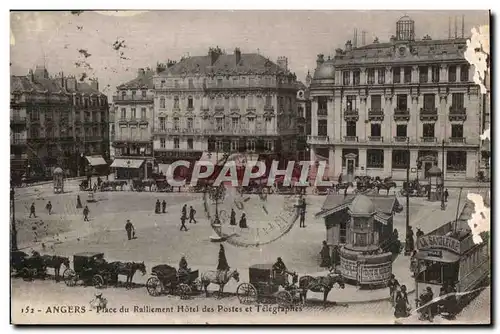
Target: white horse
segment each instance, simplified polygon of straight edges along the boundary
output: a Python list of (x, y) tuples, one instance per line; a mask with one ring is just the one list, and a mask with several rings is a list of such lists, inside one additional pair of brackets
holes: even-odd
[(239, 272), (235, 269), (233, 270), (217, 271), (213, 270), (202, 273), (200, 277), (201, 284), (203, 287), (206, 295), (208, 298), (208, 294), (207, 287), (211, 284), (215, 284), (219, 285), (219, 289), (218, 294), (219, 298), (222, 296), (224, 287), (231, 278), (232, 278), (239, 282)]

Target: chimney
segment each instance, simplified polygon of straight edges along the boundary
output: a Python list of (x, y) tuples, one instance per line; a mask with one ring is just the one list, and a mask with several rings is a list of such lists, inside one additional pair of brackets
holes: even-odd
[(169, 68), (175, 65), (176, 63), (176, 61), (170, 60), (168, 60), (167, 64), (167, 68)]
[(60, 77), (61, 81), (60, 81), (62, 89), (64, 90), (65, 88), (65, 81), (63, 72), (60, 72)]
[(324, 62), (324, 55), (322, 54), (318, 54), (317, 56), (317, 60), (316, 62), (318, 67), (322, 65)]
[(30, 69), (27, 76), (30, 81), (30, 82), (34, 82), (34, 74), (32, 69)]
[(285, 71), (288, 71), (288, 61), (287, 57), (281, 56), (277, 58), (277, 65)]
[(138, 76), (141, 77), (145, 75), (145, 71), (144, 68), (139, 68), (138, 71)]
[(240, 63), (241, 59), (241, 52), (239, 48), (235, 48), (234, 52), (235, 56), (236, 65), (238, 65)]
[(345, 45), (345, 49), (347, 52), (352, 51), (352, 44), (351, 40), (348, 40)]
[(71, 91), (77, 91), (77, 82), (75, 77), (73, 76), (69, 76), (71, 77), (66, 78), (66, 88)]
[[(99, 90), (99, 86), (98, 79), (91, 79), (90, 82), (91, 88), (96, 91), (98, 92)], [(143, 73), (144, 76), (144, 69), (142, 69)]]
[(215, 48), (209, 48), (210, 64), (211, 66), (215, 66), (214, 65), (218, 58), (222, 53), (222, 51), (218, 46)]

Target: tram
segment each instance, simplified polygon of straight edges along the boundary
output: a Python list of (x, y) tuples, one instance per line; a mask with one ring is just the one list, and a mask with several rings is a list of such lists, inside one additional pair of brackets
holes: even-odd
[(490, 273), (490, 256), (489, 241), (484, 239), (479, 245), (474, 243), (472, 234), (467, 222), (474, 211), (474, 202), (467, 200), (461, 215), (456, 221), (449, 222), (429, 233), (417, 239), (417, 271), (415, 275), (416, 294), (417, 298), (430, 287), (435, 298), (440, 295), (441, 287), (445, 285), (452, 286), (458, 294), (457, 300), (459, 309), (476, 295), (474, 291), (488, 281)]

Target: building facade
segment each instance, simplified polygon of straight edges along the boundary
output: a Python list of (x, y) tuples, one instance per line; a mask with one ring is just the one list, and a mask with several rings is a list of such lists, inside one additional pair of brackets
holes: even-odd
[(279, 152), (285, 154), (295, 154), (297, 130), (296, 126), (297, 110), (296, 96), (298, 89), (295, 75), (289, 71), (286, 58), (280, 57), (276, 64), (259, 54), (244, 54), (237, 48), (233, 54), (225, 54), (218, 48), (210, 48), (208, 55), (183, 58), (178, 62), (169, 62), (163, 71), (154, 77), (155, 94), (154, 113), (154, 148), (156, 160), (162, 163), (169, 163), (177, 159), (199, 160), (205, 151), (217, 156), (226, 153), (240, 152), (269, 154)]
[[(140, 68), (136, 78), (117, 87), (116, 95), (113, 96), (114, 114), (114, 122), (111, 126), (111, 131), (112, 143), (114, 154), (114, 161), (112, 166), (118, 169), (118, 174), (122, 171), (127, 174), (126, 178), (143, 177), (147, 176), (141, 167), (145, 164), (145, 169), (150, 171), (147, 173), (150, 174), (154, 164), (152, 137), (154, 103), (153, 76), (155, 72), (150, 69), (146, 69)], [(133, 168), (129, 166), (139, 166)], [(117, 175), (120, 179), (121, 175)]]
[(343, 49), (337, 49), (334, 58), (318, 55), (316, 69), (310, 91), (312, 100), (312, 132), (308, 139), (311, 159), (317, 160), (316, 155), (328, 157), (329, 173), (336, 179), (340, 174), (352, 176), (365, 175), (405, 179), (407, 166), (411, 168), (411, 178), (424, 178), (426, 170), (436, 163), (444, 172), (445, 179), (470, 179), (476, 177), (479, 166), (479, 154), (482, 100), (478, 87), (473, 81), (473, 70), (463, 56), (466, 46), (466, 39), (433, 40), (428, 35), (420, 40), (415, 39), (414, 21), (405, 16), (396, 23), (396, 34), (389, 42), (381, 43), (376, 39), (369, 45), (354, 48), (350, 40)]
[(49, 176), (56, 166), (61, 166), (68, 176), (82, 175), (89, 170), (89, 160), (85, 157), (98, 155), (102, 158), (107, 158), (109, 153), (108, 119), (109, 115), (108, 103), (105, 95), (99, 92), (97, 80), (91, 80), (90, 84), (79, 82), (73, 76), (65, 77), (62, 73), (55, 77), (50, 77), (45, 67), (37, 66), (34, 72), (30, 70), (28, 76), (11, 76), (11, 172), (17, 175), (36, 176)]

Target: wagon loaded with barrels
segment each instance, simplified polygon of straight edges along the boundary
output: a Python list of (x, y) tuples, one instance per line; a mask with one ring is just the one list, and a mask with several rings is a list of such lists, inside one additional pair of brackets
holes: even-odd
[(201, 285), (198, 278), (200, 274), (198, 270), (186, 272), (177, 271), (175, 268), (165, 264), (154, 266), (151, 270), (152, 277), (149, 278), (146, 283), (146, 288), (150, 296), (158, 296), (165, 294), (178, 295), (182, 299), (187, 299), (192, 293), (200, 290)]
[(118, 276), (114, 270), (109, 265), (104, 258), (104, 253), (85, 252), (81, 253), (75, 254), (73, 258), (73, 269), (68, 268), (63, 273), (63, 279), (67, 286), (75, 286), (80, 280), (86, 285), (92, 285), (97, 288), (102, 288), (111, 283), (117, 284)]
[[(284, 273), (278, 273), (273, 270), (273, 264), (257, 264), (249, 267), (249, 283), (241, 283), (237, 288), (237, 295), (241, 304), (252, 304), (264, 299), (273, 300), (278, 304), (282, 306), (290, 306), (295, 304), (300, 301), (300, 290), (296, 284), (298, 280), (298, 274), (286, 272)], [(288, 281), (288, 276), (292, 276), (292, 282), (290, 285)], [(279, 290), (281, 286), (283, 289)]]

